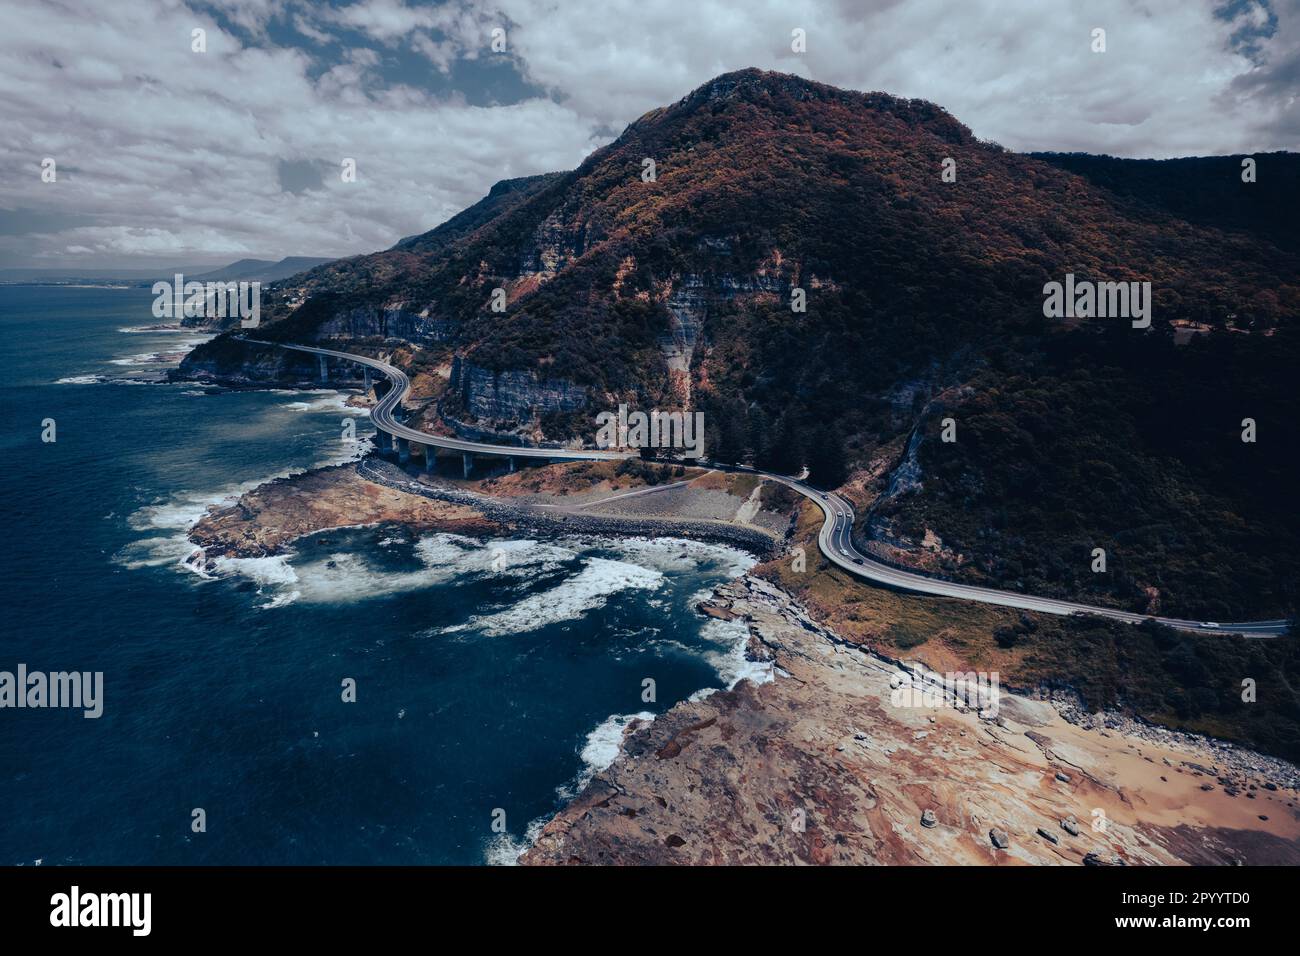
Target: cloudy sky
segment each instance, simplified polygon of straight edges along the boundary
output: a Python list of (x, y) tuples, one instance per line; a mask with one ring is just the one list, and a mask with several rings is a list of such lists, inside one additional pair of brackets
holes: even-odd
[[(1143, 158), (1296, 149), (1300, 139), (1300, 0), (531, 0), (306, 2), (298, 0), (6, 0), (0, 12), (0, 266), (102, 269), (219, 264), (243, 257), (338, 256), (373, 251), (430, 228), (482, 196), (498, 179), (572, 167), (647, 110), (672, 102), (719, 73), (749, 66), (792, 72), (835, 85), (935, 100), (983, 137), (1015, 149), (1083, 150)], [(1092, 52), (1092, 30), (1106, 29), (1106, 53)], [(342, 159), (356, 159), (356, 182), (342, 182)], [(790, 49), (795, 28), (806, 31), (806, 53)], [(56, 181), (42, 182), (44, 159), (55, 160)], [(206, 52), (193, 50), (195, 29), (206, 30)], [(493, 51), (493, 30), (504, 30), (505, 51)]]

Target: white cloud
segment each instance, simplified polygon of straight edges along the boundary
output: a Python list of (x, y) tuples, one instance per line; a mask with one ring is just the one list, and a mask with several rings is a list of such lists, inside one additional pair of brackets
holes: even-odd
[[(981, 136), (1017, 149), (1075, 149), (1135, 156), (1163, 156), (1293, 148), (1300, 129), (1295, 91), (1300, 73), (1300, 4), (1246, 2), (1231, 23), (1213, 17), (1218, 0), (1096, 0), (1084, 7), (1066, 0), (1000, 0), (994, 17), (984, 5), (922, 0), (862, 4), (856, 0), (679, 0), (649, 4), (634, 0), (487, 0), (424, 4), (399, 0), (364, 0), (335, 8), (288, 0), (222, 0), (211, 5), (242, 33), (229, 34), (208, 14), (175, 0), (98, 1), (93, 16), (75, 16), (44, 0), (9, 0), (0, 16), (0, 91), (6, 134), (0, 142), (0, 207), (32, 209), (88, 223), (47, 235), (0, 236), (0, 257), (172, 254), (177, 258), (252, 255), (339, 255), (383, 249), (402, 236), (425, 230), (479, 198), (497, 179), (574, 166), (603, 140), (593, 131), (621, 128), (651, 108), (670, 103), (719, 73), (750, 66), (788, 71), (844, 87), (926, 98), (941, 104)], [(434, 92), (487, 52), (495, 25), (508, 29), (508, 57), (525, 78), (551, 95), (502, 106), (475, 106), (476, 97)], [(313, 164), (324, 172), (322, 187), (288, 192), (277, 175), (283, 162)], [(408, 68), (405, 85), (384, 82), (399, 54), (428, 61), (428, 82)], [(59, 160), (59, 182), (41, 184), (38, 164), (45, 155)], [(344, 185), (336, 173), (344, 156), (358, 160), (359, 182)], [(337, 54), (329, 40), (360, 34), (373, 43)], [(1108, 52), (1091, 53), (1089, 32), (1098, 25), (1107, 29)], [(190, 30), (207, 29), (208, 53), (190, 52)], [(807, 54), (790, 51), (790, 30), (807, 31)], [(268, 38), (295, 32), (301, 46), (277, 47)], [(1256, 31), (1252, 50), (1232, 39), (1242, 29)], [(1278, 28), (1267, 36), (1271, 10)]]
[[(106, 4), (102, 17), (73, 19), (38, 0), (20, 0), (5, 13), (8, 41), (0, 57), (0, 100), (6, 103), (6, 135), (0, 143), (0, 206), (79, 214), (98, 221), (49, 236), (0, 237), (0, 250), (13, 259), (74, 248), (105, 257), (171, 253), (179, 260), (247, 255), (345, 255), (385, 248), (402, 236), (426, 230), (476, 200), (501, 178), (575, 166), (597, 144), (590, 121), (545, 98), (489, 109), (405, 86), (375, 87), (373, 72), (380, 55), (357, 49), (313, 82), (310, 57), (299, 50), (246, 47), (207, 18), (170, 3)], [(323, 188), (294, 194), (281, 189), (278, 171), (281, 161), (307, 161), (329, 168)], [(197, 25), (208, 30), (208, 53), (190, 52), (190, 30)], [(58, 182), (41, 183), (39, 162), (46, 155), (58, 160)], [(358, 182), (342, 183), (339, 173), (343, 157), (357, 159)]]
[(408, 6), (400, 0), (362, 0), (344, 7), (321, 13), (324, 18), (338, 24), (358, 30), (379, 41), (389, 43), (407, 36), (417, 29), (426, 29), (435, 25), (436, 16), (432, 9), (419, 6)]
[[(1213, 17), (1218, 0), (1096, 0), (1085, 5), (1063, 0), (999, 0), (995, 15), (987, 4), (907, 0), (868, 5), (850, 0), (829, 3), (812, 0), (700, 0), (671, 4), (645, 4), (637, 0), (604, 0), (558, 15), (549, 0), (499, 0), (500, 7), (517, 25), (511, 37), (530, 80), (565, 95), (578, 112), (618, 125), (682, 95), (720, 72), (751, 66), (796, 73), (838, 86), (927, 99), (939, 103), (983, 137), (1017, 149), (1080, 149), (1121, 155), (1158, 157), (1277, 148), (1295, 144), (1278, 139), (1261, 143), (1257, 115), (1225, 115), (1217, 101), (1235, 79), (1253, 69), (1250, 61), (1230, 48), (1228, 40), (1236, 26)], [(807, 53), (798, 56), (790, 50), (791, 29), (807, 31)], [(1107, 30), (1107, 52), (1095, 54), (1089, 47), (1094, 26)], [(1251, 6), (1239, 16), (1258, 24), (1260, 7)], [(1295, 21), (1300, 15), (1293, 7), (1282, 15)]]

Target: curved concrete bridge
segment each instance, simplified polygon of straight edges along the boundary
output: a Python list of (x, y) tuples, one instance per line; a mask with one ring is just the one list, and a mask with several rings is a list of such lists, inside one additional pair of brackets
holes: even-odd
[[(783, 484), (815, 503), (825, 516), (818, 537), (819, 549), (833, 564), (856, 577), (899, 590), (1060, 615), (1089, 614), (1137, 624), (1149, 619), (1180, 630), (1219, 635), (1238, 634), (1260, 638), (1281, 636), (1290, 630), (1287, 619), (1232, 623), (1196, 621), (1138, 614), (1121, 610), (956, 583), (894, 568), (879, 562), (858, 551), (852, 541), (853, 507), (833, 492), (822, 492), (797, 479), (743, 466), (727, 466), (709, 462), (698, 467), (755, 474)], [(461, 451), (468, 476), (472, 455), (511, 459), (519, 457), (552, 460), (617, 460), (640, 456), (624, 451), (492, 445), (422, 432), (404, 425), (394, 416), (410, 387), (409, 379), (403, 371), (380, 360), (350, 353), (307, 346), (242, 339), (253, 344), (277, 346), (321, 356), (323, 381), (326, 376), (325, 357), (353, 362), (382, 373), (393, 385), (372, 409), (371, 416), (378, 431), (381, 450), (387, 451), (396, 443), (400, 462), (409, 461), (409, 442)], [(433, 455), (426, 455), (426, 468), (432, 468)]]
[[(470, 441), (423, 432), (404, 425), (397, 416), (410, 386), (409, 378), (402, 370), (380, 360), (360, 355), (315, 347), (271, 342), (245, 338), (241, 340), (256, 344), (272, 345), (320, 356), (322, 363), (322, 380), (327, 381), (325, 357), (349, 361), (380, 372), (391, 382), (392, 386), (371, 410), (371, 417), (377, 429), (380, 451), (387, 452), (396, 446), (400, 463), (409, 462), (409, 443), (414, 442), (426, 447), (432, 446), (462, 452), (465, 476), (469, 474), (473, 455), (510, 459), (513, 471), (513, 459), (519, 457), (560, 461), (565, 460), (615, 460), (638, 457), (635, 452), (554, 447), (522, 446), (506, 446)], [(432, 470), (434, 457), (426, 454), (426, 470)]]

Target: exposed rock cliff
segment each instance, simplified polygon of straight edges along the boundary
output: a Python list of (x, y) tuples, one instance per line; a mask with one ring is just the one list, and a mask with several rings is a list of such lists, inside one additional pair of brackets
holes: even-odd
[(427, 309), (417, 312), (400, 305), (389, 305), (382, 307), (363, 305), (340, 310), (318, 327), (317, 339), (350, 340), (364, 338), (398, 339), (413, 342), (441, 342), (451, 339), (458, 325), (454, 320), (430, 317)]
[(361, 368), (350, 363), (329, 362), (326, 380), (321, 379), (319, 361), (315, 356), (272, 346), (256, 345), (229, 338), (220, 338), (195, 350), (185, 357), (179, 368), (168, 374), (174, 380), (195, 380), (236, 388), (277, 386), (289, 388), (355, 386), (363, 381)]
[(527, 425), (536, 423), (539, 417), (550, 412), (567, 412), (581, 408), (588, 402), (589, 390), (570, 382), (557, 379), (543, 379), (530, 371), (492, 371), (457, 358), (453, 362), (449, 391), (457, 405), (483, 424)]

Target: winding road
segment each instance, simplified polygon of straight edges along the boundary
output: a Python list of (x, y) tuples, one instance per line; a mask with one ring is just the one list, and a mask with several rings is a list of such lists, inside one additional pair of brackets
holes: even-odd
[[(754, 474), (783, 484), (815, 503), (825, 516), (818, 537), (819, 548), (829, 561), (850, 574), (873, 583), (912, 592), (1061, 615), (1088, 614), (1138, 624), (1151, 617), (1120, 610), (945, 581), (887, 566), (858, 551), (851, 540), (854, 515), (851, 505), (833, 492), (823, 492), (797, 479), (743, 466), (726, 466), (710, 463), (701, 467)], [(608, 450), (494, 445), (421, 432), (402, 424), (395, 416), (411, 385), (405, 372), (378, 359), (355, 354), (301, 345), (244, 339), (248, 343), (280, 347), (357, 363), (381, 372), (393, 385), (370, 411), (376, 428), (394, 437), (457, 451), (496, 457), (524, 457), (563, 460), (615, 460), (638, 457), (637, 453)], [(1237, 634), (1258, 638), (1277, 637), (1288, 633), (1289, 621), (1281, 620), (1225, 623), (1154, 617), (1157, 622), (1181, 630), (1220, 635)]]

